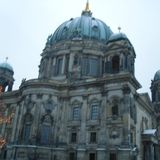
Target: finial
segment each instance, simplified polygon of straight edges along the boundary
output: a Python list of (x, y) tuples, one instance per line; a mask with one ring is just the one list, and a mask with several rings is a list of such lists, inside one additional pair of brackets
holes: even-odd
[(7, 64), (8, 58), (7, 56), (5, 59)]
[(85, 10), (83, 10), (89, 12), (90, 11), (89, 6), (89, 0), (87, 0)]
[(82, 11), (82, 15), (88, 16), (92, 16), (92, 12), (90, 11), (89, 4), (89, 0), (87, 0), (85, 8), (86, 9)]
[(120, 34), (121, 30), (121, 27), (120, 26), (118, 28)]

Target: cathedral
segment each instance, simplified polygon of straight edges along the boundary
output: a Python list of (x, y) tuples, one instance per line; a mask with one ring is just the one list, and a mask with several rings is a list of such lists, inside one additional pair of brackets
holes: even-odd
[(23, 79), (18, 90), (12, 90), (14, 83), (14, 70), (8, 62), (0, 63), (0, 160), (159, 160), (160, 154), (160, 70), (156, 72), (151, 83), (151, 99), (147, 93), (138, 93), (137, 91), (142, 85), (136, 80), (134, 67), (136, 55), (133, 45), (124, 33), (113, 33), (109, 26), (99, 19), (93, 17), (87, 1), (85, 9), (82, 12), (80, 17), (72, 18), (61, 24), (48, 38), (42, 53), (39, 68), (39, 73), (38, 78), (28, 80)]

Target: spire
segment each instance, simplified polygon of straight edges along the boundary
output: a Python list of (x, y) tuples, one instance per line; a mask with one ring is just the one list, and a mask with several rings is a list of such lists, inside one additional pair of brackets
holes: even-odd
[(89, 4), (89, 0), (87, 0), (85, 8), (82, 12), (82, 15), (91, 16), (92, 16), (92, 14), (90, 10)]
[(89, 6), (89, 0), (87, 0), (85, 10), (83, 11), (89, 12), (90, 11)]

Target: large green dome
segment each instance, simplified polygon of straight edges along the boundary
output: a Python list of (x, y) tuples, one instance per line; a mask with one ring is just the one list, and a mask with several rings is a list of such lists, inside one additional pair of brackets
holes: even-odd
[(74, 18), (74, 19), (72, 18), (69, 20), (60, 25), (54, 33), (53, 35), (49, 36), (47, 43), (51, 45), (59, 41), (66, 40), (77, 40), (88, 39), (101, 41), (106, 42), (110, 39), (109, 38), (112, 34), (112, 32), (109, 26), (108, 26), (102, 21), (93, 17), (92, 18), (92, 13), (89, 11), (83, 11), (81, 15), (81, 17)]

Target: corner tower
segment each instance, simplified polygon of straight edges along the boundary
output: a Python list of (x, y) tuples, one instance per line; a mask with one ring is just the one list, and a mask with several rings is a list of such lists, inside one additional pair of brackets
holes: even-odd
[(12, 66), (7, 62), (7, 58), (6, 57), (6, 62), (0, 63), (0, 92), (11, 91), (12, 91), (13, 84), (14, 82), (14, 77), (13, 79), (14, 72)]
[(152, 100), (154, 107), (155, 110), (157, 115), (157, 118), (160, 118), (160, 70), (159, 70), (155, 73), (154, 78), (152, 81), (151, 86)]

